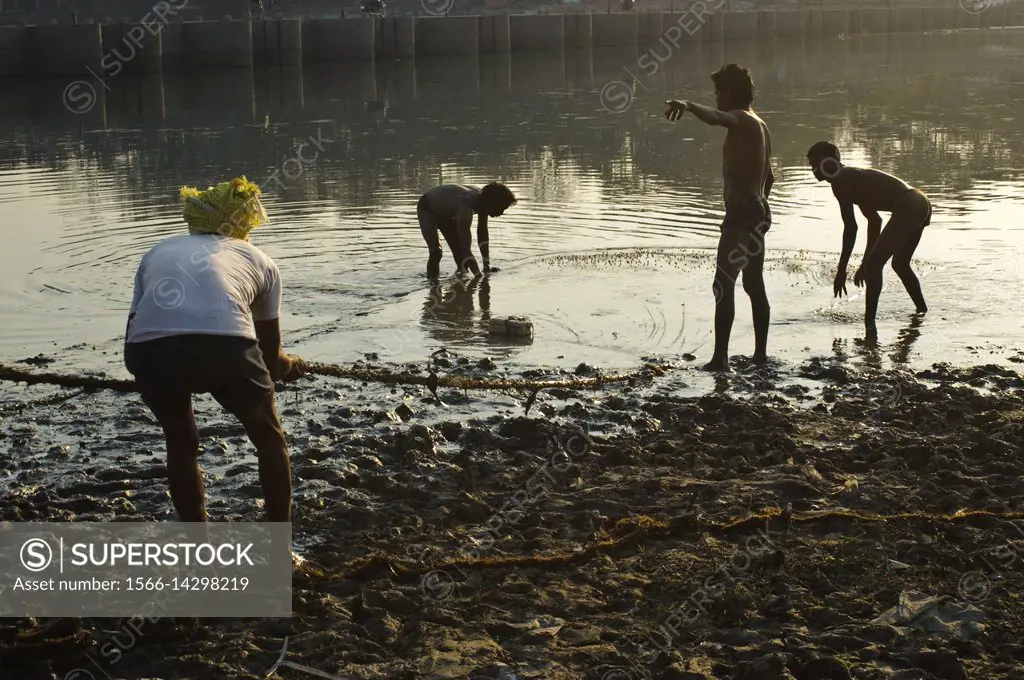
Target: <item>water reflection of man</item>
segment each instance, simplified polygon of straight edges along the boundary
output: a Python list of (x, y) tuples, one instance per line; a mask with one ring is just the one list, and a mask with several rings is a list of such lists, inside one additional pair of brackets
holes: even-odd
[[(490, 317), (490, 283), (488, 278), (484, 277), (465, 281), (455, 278), (449, 286), (437, 281), (432, 284), (423, 308), (422, 325), (429, 336), (442, 343), (466, 342), (488, 325)], [(473, 323), (475, 309), (474, 300), (474, 293), (478, 293), (481, 315), (479, 325)]]
[(920, 328), (923, 322), (924, 317), (920, 315), (916, 315), (912, 317), (908, 326), (900, 331), (893, 347), (893, 351), (890, 358), (894, 365), (906, 365), (909, 361), (909, 357), (915, 342), (920, 338), (921, 334)]

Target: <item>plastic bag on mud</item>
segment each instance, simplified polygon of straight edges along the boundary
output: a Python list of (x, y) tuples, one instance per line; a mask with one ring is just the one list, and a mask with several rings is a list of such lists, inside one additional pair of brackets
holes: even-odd
[(984, 632), (984, 612), (972, 605), (954, 602), (948, 596), (931, 596), (915, 591), (902, 591), (897, 606), (890, 609), (871, 622), (872, 624), (889, 625), (896, 627), (909, 627), (926, 632), (947, 635), (968, 641)]

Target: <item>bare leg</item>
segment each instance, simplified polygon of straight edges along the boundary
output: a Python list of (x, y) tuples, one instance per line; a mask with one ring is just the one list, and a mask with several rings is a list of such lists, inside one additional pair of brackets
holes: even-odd
[(873, 341), (877, 339), (876, 315), (878, 302), (883, 285), (883, 277), (881, 268), (872, 269), (865, 274), (866, 297), (865, 320), (865, 324), (866, 340)]
[(468, 269), (473, 272), (474, 276), (477, 277), (483, 276), (481, 272), (475, 257), (472, 252), (472, 234), (468, 229), (459, 234), (462, 253), (462, 270)]
[(728, 348), (735, 312), (735, 284), (742, 264), (732, 261), (737, 251), (736, 232), (731, 229), (724, 230), (720, 238), (717, 257), (717, 265), (713, 285), (713, 292), (716, 300), (715, 321), (715, 349), (711, 361), (704, 366), (704, 370), (719, 371), (729, 371), (729, 359)]
[(928, 311), (919, 280), (911, 267), (910, 262), (916, 249), (920, 242), (923, 231), (923, 226), (916, 236), (910, 238), (905, 244), (898, 249), (892, 260), (892, 267), (901, 280), (908, 293), (915, 304), (917, 313), (924, 313)]
[(154, 413), (158, 418), (165, 435), (167, 450), (167, 468), (171, 499), (181, 522), (207, 522), (204, 484), (198, 462), (199, 440), (190, 395), (183, 393), (172, 399), (161, 399), (160, 414)]
[(447, 244), (455, 262), (457, 268), (457, 272), (460, 276), (465, 270), (465, 257), (462, 250), (463, 246), (456, 230), (456, 225), (454, 221), (440, 225), (440, 230)]
[(429, 252), (427, 267), (427, 276), (431, 278), (437, 278), (439, 275), (439, 266), (443, 253), (440, 245), (438, 225), (436, 219), (430, 211), (422, 208), (418, 208), (417, 213), (422, 235), (428, 246)]
[(744, 289), (750, 298), (755, 336), (755, 350), (753, 360), (756, 365), (764, 365), (767, 360), (767, 341), (770, 323), (770, 306), (765, 287), (763, 276), (764, 255), (763, 236), (756, 236), (761, 242), (756, 255), (752, 253), (746, 265), (742, 271)]
[(250, 439), (257, 450), (260, 481), (264, 494), (268, 522), (291, 522), (291, 468), (283, 430), (275, 408), (273, 394), (267, 399), (248, 412), (235, 414), (242, 423)]
[(916, 237), (919, 241), (921, 219), (916, 211), (910, 211), (909, 216), (905, 211), (897, 209), (879, 235), (870, 253), (866, 255), (862, 268), (866, 290), (865, 327), (868, 341), (877, 339), (876, 318), (878, 301), (883, 283), (882, 271), (886, 263), (901, 249)]

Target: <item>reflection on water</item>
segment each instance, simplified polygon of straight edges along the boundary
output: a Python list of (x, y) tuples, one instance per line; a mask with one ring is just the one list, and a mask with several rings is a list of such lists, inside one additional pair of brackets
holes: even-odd
[[(953, 358), (979, 344), (1015, 345), (1022, 329), (1018, 319), (991, 320), (1014, 308), (1022, 276), (1020, 163), (1024, 139), (1018, 116), (1024, 87), (1024, 32), (999, 31), (938, 35), (902, 35), (780, 43), (730, 43), (681, 50), (654, 75), (638, 71), (633, 51), (423, 60), (317, 68), (205, 72), (138, 79), (122, 74), (98, 90), (96, 107), (79, 116), (60, 104), (66, 80), (9, 82), (0, 104), (0, 201), (8, 247), (0, 255), (0, 356), (16, 357), (82, 342), (97, 343), (116, 354), (138, 258), (158, 239), (182, 231), (176, 191), (183, 184), (206, 186), (241, 173), (263, 185), (272, 221), (252, 238), (280, 263), (285, 283), (285, 340), (318, 360), (348, 360), (382, 348), (401, 329), (401, 351), (383, 350), (391, 360), (416, 360), (443, 345), (537, 362), (576, 364), (582, 359), (628, 364), (646, 352), (708, 351), (711, 312), (709, 255), (721, 217), (721, 132), (691, 119), (669, 124), (662, 116), (664, 99), (679, 96), (711, 102), (709, 73), (728, 60), (750, 65), (758, 85), (755, 105), (772, 130), (776, 172), (767, 280), (774, 315), (770, 352), (789, 360), (823, 352), (834, 339), (859, 335), (864, 298), (834, 303), (830, 281), (841, 244), (842, 223), (828, 187), (814, 182), (803, 155), (813, 142), (830, 137), (849, 160), (893, 172), (930, 194), (935, 214), (917, 253), (930, 313), (905, 335), (921, 335), (890, 360), (899, 364)], [(420, 301), (434, 294), (422, 274), (426, 255), (415, 220), (415, 199), (438, 182), (484, 183), (496, 178), (506, 182), (523, 200), (491, 225), (492, 257), (502, 272), (463, 290), (450, 282), (430, 319)], [(530, 347), (501, 347), (485, 331), (494, 291), (494, 315), (523, 314), (534, 319), (538, 335)], [(882, 344), (897, 338), (914, 310), (897, 280), (889, 274), (878, 315)], [(637, 91), (630, 109), (616, 116), (603, 109), (597, 92), (610, 80), (625, 80)], [(573, 256), (611, 248), (672, 249), (678, 259), (613, 256), (592, 266)], [(739, 295), (733, 352), (749, 353), (752, 347), (749, 313)]]
[[(473, 345), (489, 336), (487, 330), (490, 317), (490, 280), (486, 278), (475, 278), (467, 281), (456, 278), (448, 283), (437, 283), (432, 285), (423, 306), (422, 323), (423, 328), (430, 338), (442, 345)], [(480, 314), (475, 314), (477, 301), (479, 306)]]

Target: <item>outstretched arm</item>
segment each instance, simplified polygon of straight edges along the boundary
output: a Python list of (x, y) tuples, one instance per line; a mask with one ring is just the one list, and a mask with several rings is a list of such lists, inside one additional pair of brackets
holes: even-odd
[(674, 100), (666, 103), (671, 107), (665, 116), (674, 121), (680, 117), (682, 111), (689, 111), (706, 124), (731, 128), (738, 123), (737, 117), (732, 113), (705, 106), (688, 101)]

